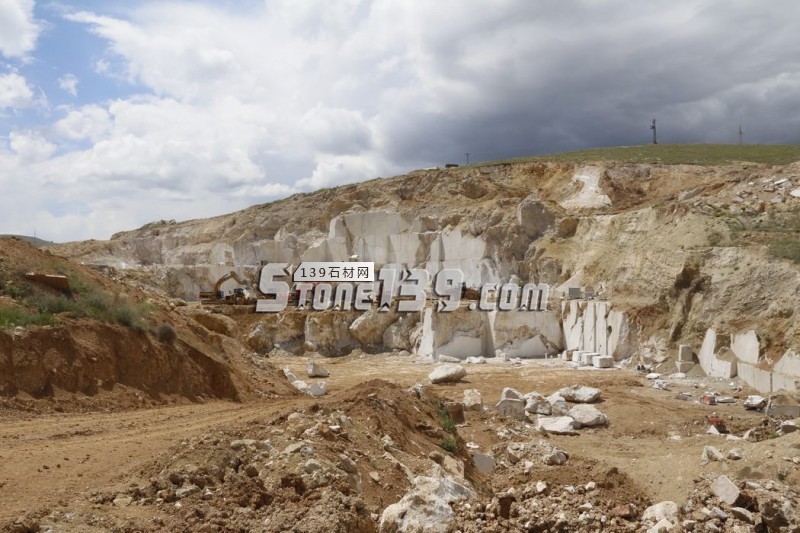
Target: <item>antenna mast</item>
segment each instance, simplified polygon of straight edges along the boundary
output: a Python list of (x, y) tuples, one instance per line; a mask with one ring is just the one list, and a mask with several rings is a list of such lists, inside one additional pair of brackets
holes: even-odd
[(739, 140), (739, 145), (741, 146), (743, 143), (743, 136), (742, 121), (741, 116), (740, 114), (739, 128), (738, 132)]
[(656, 119), (654, 118), (653, 117), (652, 124), (649, 128), (653, 130), (653, 145), (657, 144), (657, 140), (656, 123)]

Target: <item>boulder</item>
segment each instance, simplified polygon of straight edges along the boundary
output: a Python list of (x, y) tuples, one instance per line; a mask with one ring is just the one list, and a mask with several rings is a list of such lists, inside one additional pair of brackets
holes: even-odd
[(601, 392), (599, 389), (591, 387), (576, 385), (564, 388), (558, 390), (558, 394), (563, 397), (566, 401), (576, 403), (593, 403), (600, 399)]
[(702, 464), (706, 464), (710, 461), (714, 461), (716, 462), (724, 460), (724, 456), (716, 447), (712, 446), (705, 446), (703, 450), (701, 458), (702, 460)]
[(730, 506), (736, 506), (741, 497), (740, 489), (725, 475), (721, 475), (711, 484), (711, 490), (716, 497), (724, 503)]
[(418, 476), (414, 479), (411, 490), (398, 502), (387, 507), (382, 513), (378, 530), (385, 533), (422, 531), (438, 533), (446, 533), (452, 530), (454, 514), (449, 502), (474, 497), (474, 492), (467, 487), (446, 476), (435, 478)]
[(329, 377), (329, 372), (325, 368), (318, 364), (313, 362), (309, 361), (306, 368), (306, 372), (308, 377)]
[(546, 465), (555, 466), (559, 466), (565, 464), (568, 460), (568, 454), (562, 450), (553, 449), (543, 455), (542, 460)]
[(464, 392), (464, 397), (463, 401), (464, 409), (468, 411), (476, 411), (480, 412), (483, 411), (483, 405), (482, 398), (480, 392), (476, 389), (466, 389)]
[(430, 373), (428, 377), (432, 384), (451, 383), (457, 382), (467, 375), (467, 372), (465, 368), (459, 364), (444, 364), (439, 366)]
[(552, 414), (552, 406), (543, 395), (533, 392), (525, 395), (526, 402), (525, 407), (525, 411), (529, 413), (544, 415), (548, 416)]
[(520, 400), (523, 399), (523, 394), (519, 391), (515, 389), (509, 387), (505, 387), (501, 394), (501, 400), (510, 399)]
[(674, 502), (670, 501), (663, 501), (646, 508), (642, 515), (642, 520), (657, 522), (662, 520), (666, 520), (674, 524), (677, 520), (679, 511), (678, 505)]
[(550, 404), (551, 410), (551, 415), (556, 416), (568, 416), (569, 406), (564, 398), (560, 394), (556, 393), (546, 398), (547, 402)]
[(608, 417), (592, 405), (584, 404), (579, 404), (571, 408), (568, 415), (575, 420), (574, 428), (578, 429), (585, 427), (605, 426), (608, 425)]
[(526, 421), (525, 406), (525, 401), (521, 399), (516, 399), (508, 398), (502, 400), (496, 404), (496, 410), (503, 415), (521, 421)]
[(561, 435), (569, 435), (576, 434), (574, 427), (574, 421), (571, 417), (565, 416), (545, 417), (540, 416), (536, 422), (536, 428), (545, 430), (546, 432)]

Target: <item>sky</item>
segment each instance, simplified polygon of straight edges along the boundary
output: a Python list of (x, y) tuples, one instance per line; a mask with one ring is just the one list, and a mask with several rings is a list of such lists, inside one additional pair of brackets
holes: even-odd
[(452, 163), (474, 162), (603, 146), (644, 144), (651, 141), (650, 121), (656, 117), (660, 142), (737, 143), (740, 116), (746, 144), (800, 144), (800, 2), (741, 0), (632, 2), (628, 0), (220, 0), (214, 1), (0, 0), (0, 233), (26, 234), (58, 242), (101, 238), (157, 220), (206, 218), (308, 191)]

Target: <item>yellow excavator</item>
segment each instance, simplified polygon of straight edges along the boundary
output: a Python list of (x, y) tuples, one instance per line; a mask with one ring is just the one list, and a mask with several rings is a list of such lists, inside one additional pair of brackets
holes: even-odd
[(226, 295), (221, 289), (221, 286), (227, 281), (231, 279), (244, 286), (249, 286), (249, 283), (241, 279), (234, 270), (224, 275), (217, 280), (212, 291), (200, 291), (199, 297), (202, 304), (216, 304), (245, 305), (255, 303), (256, 299), (242, 287), (235, 287), (232, 292)]

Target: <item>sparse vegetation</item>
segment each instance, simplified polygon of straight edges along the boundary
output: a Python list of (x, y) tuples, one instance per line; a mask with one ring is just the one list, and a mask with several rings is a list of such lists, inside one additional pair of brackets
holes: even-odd
[(177, 338), (177, 335), (173, 327), (165, 323), (157, 327), (155, 331), (155, 335), (158, 341), (167, 344), (173, 344)]
[(55, 325), (57, 322), (57, 318), (51, 314), (47, 313), (35, 313), (23, 308), (15, 307), (5, 307), (0, 309), (0, 329), (7, 329), (20, 326), (23, 327), (31, 325), (35, 325), (39, 326), (46, 325)]
[(455, 423), (450, 415), (448, 409), (444, 403), (440, 403), (437, 408), (438, 417), (443, 430), (445, 432), (441, 446), (445, 450), (452, 453), (458, 453), (458, 443), (456, 437), (456, 428)]
[(788, 164), (800, 159), (800, 145), (760, 145), (680, 144), (637, 145), (636, 146), (597, 148), (580, 151), (517, 158), (479, 163), (471, 166), (479, 166), (508, 163), (531, 162), (567, 162), (576, 163), (594, 161), (615, 161), (637, 163), (676, 164), (719, 165), (735, 162), (748, 162), (772, 164)]
[(800, 263), (800, 237), (794, 236), (784, 236), (773, 239), (769, 244), (768, 248), (769, 254), (775, 257), (792, 260), (797, 263)]

